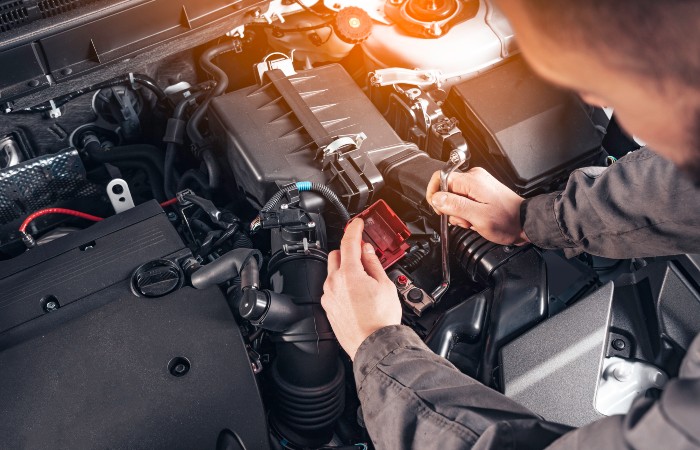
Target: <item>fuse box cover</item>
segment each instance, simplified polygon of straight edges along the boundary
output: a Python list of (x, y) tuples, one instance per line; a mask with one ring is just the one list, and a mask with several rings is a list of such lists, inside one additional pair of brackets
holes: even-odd
[(372, 244), (383, 268), (386, 269), (394, 264), (404, 256), (409, 247), (406, 242), (411, 234), (408, 228), (403, 222), (383, 200), (379, 200), (364, 211), (358, 214), (355, 218), (361, 218), (364, 222), (363, 241)]

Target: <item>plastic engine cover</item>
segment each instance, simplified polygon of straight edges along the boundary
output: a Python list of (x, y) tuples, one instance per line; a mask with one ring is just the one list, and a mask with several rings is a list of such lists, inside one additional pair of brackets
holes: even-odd
[(556, 88), (544, 82), (532, 72), (521, 57), (514, 57), (510, 61), (479, 76), (453, 87), (446, 103), (444, 111), (459, 118), (459, 126), (470, 145), (472, 153), (471, 166), (482, 166), (522, 196), (546, 192), (568, 177), (569, 173), (576, 168), (594, 164), (603, 158), (604, 152), (601, 146), (607, 119), (602, 111), (594, 109), (591, 114), (574, 94)]
[[(237, 325), (222, 293), (216, 288), (198, 291), (185, 286), (159, 298), (138, 297), (132, 292), (131, 281), (134, 270), (146, 262), (163, 259), (173, 260), (189, 253), (157, 202), (151, 202), (119, 214), (81, 231), (37, 247), (12, 260), (0, 263), (0, 399), (0, 434), (3, 448), (162, 448), (175, 449), (216, 448), (219, 436), (236, 436), (243, 448), (268, 449), (268, 435), (265, 415), (248, 356)], [(50, 312), (42, 307), (44, 298), (61, 305)]]
[[(298, 181), (310, 181), (326, 184), (330, 182), (352, 211), (359, 211), (376, 199), (376, 192), (385, 184), (375, 165), (405, 150), (406, 146), (353, 80), (340, 65), (327, 65), (286, 77), (277, 71), (267, 72), (265, 85), (246, 88), (214, 99), (210, 109), (210, 121), (213, 132), (219, 139), (219, 147), (225, 151), (239, 187), (260, 207), (283, 185)], [(345, 152), (341, 149), (330, 162), (318, 155), (320, 149), (334, 142), (338, 136), (353, 136), (363, 133), (367, 136), (359, 150)]]

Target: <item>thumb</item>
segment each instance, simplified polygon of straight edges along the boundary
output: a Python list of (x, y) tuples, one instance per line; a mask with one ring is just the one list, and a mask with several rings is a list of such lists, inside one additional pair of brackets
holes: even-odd
[(376, 280), (378, 280), (385, 276), (385, 273), (380, 261), (376, 254), (373, 246), (369, 243), (365, 243), (362, 247), (362, 253), (361, 258), (362, 264), (366, 273), (370, 276)]
[(444, 192), (437, 192), (432, 199), (432, 203), (435, 208), (440, 214), (444, 214), (461, 218), (469, 222), (474, 222), (469, 219), (474, 217), (484, 205), (462, 196)]

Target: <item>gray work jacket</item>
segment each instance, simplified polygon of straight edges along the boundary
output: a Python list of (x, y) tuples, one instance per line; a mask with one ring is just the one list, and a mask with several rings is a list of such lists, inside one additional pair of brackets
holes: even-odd
[[(517, 403), (461, 373), (449, 362), (430, 351), (412, 330), (401, 325), (381, 328), (364, 341), (355, 357), (354, 372), (365, 423), (375, 446), (379, 449), (563, 449), (700, 449), (700, 335), (688, 350), (678, 378), (669, 382), (659, 400), (639, 398), (626, 416), (611, 416), (575, 430), (545, 421)], [(615, 258), (623, 258), (700, 252), (700, 189), (679, 174), (672, 164), (645, 149), (626, 156), (609, 168), (589, 168), (573, 172), (564, 191), (533, 198), (525, 202), (522, 211), (525, 232), (533, 243), (546, 248), (564, 248), (569, 256), (584, 252)]]

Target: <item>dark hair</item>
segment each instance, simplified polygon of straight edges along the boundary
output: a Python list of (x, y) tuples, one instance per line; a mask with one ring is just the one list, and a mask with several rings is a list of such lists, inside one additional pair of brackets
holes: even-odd
[(595, 51), (599, 51), (609, 64), (618, 66), (655, 77), (660, 80), (672, 79), (680, 81), (690, 87), (700, 90), (700, 0), (516, 0), (522, 2), (534, 23), (558, 41), (571, 42), (577, 45), (587, 45)]

